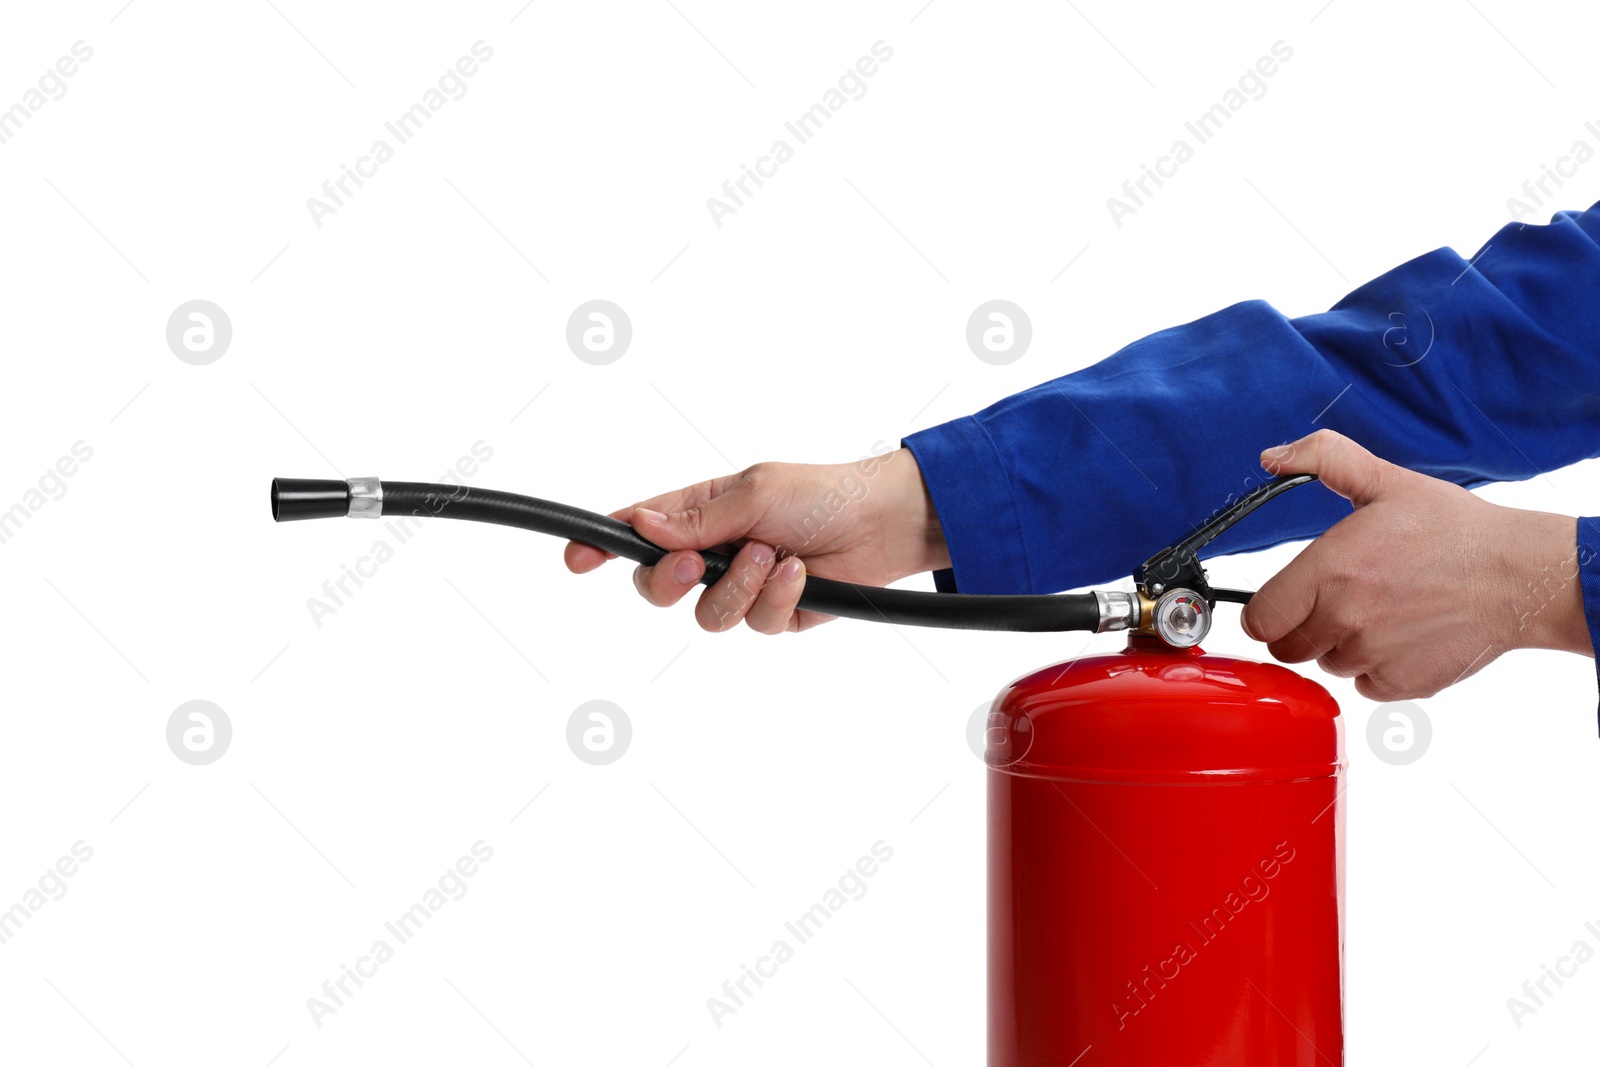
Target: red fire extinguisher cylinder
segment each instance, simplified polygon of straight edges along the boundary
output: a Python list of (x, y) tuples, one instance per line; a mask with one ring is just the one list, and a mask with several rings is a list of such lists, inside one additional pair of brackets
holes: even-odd
[(1322, 686), (1276, 665), (1176, 648), (1155, 637), (1133, 636), (1125, 651), (1055, 665), (1016, 680), (996, 698), (988, 723), (989, 1067), (1141, 1067), (1331, 1065), (1342, 1064), (1342, 742), (1338, 707)]

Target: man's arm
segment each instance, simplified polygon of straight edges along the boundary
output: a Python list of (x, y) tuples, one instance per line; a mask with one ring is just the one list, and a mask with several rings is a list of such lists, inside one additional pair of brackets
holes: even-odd
[[(1174, 540), (1220, 504), (1260, 481), (1260, 449), (1328, 426), (1395, 464), (1465, 486), (1526, 478), (1600, 453), (1600, 209), (1599, 204), (1583, 213), (1561, 212), (1547, 226), (1508, 224), (1469, 261), (1446, 248), (1421, 256), (1360, 287), (1327, 312), (1290, 320), (1262, 302), (1248, 302), (1137, 341), (1092, 367), (1017, 394), (978, 413), (907, 437), (938, 512), (954, 569), (939, 575), (939, 587), (977, 593), (1045, 593), (1123, 577), (1134, 559)], [(1350, 512), (1350, 505), (1325, 488), (1306, 487), (1287, 495), (1213, 543), (1210, 554), (1253, 550), (1318, 534)]]

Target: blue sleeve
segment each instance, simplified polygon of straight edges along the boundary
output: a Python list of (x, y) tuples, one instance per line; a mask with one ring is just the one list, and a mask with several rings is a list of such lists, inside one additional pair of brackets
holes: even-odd
[[(1139, 340), (1093, 366), (1022, 392), (977, 413), (912, 435), (904, 441), (918, 460), (949, 544), (954, 570), (937, 576), (940, 589), (978, 593), (1045, 593), (1115, 580), (1262, 478), (1259, 451), (1329, 426), (1392, 462), (1462, 485), (1521, 479), (1600, 454), (1600, 210), (1599, 206), (1557, 214), (1548, 225), (1509, 224), (1468, 261), (1448, 248), (1428, 253), (1366, 283), (1326, 312), (1290, 320), (1263, 302), (1247, 302)], [(1209, 554), (1249, 551), (1316, 535), (1349, 513), (1349, 504), (1321, 486), (1306, 486), (1276, 500), (1212, 543)], [(1586, 598), (1600, 579), (1586, 575)]]
[(1600, 517), (1579, 517), (1577, 525), (1578, 533), (1577, 560), (1584, 613), (1597, 663), (1600, 666)]

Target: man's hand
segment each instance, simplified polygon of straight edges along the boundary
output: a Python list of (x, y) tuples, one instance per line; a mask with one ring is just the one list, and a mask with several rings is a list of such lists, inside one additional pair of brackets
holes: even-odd
[[(698, 584), (705, 571), (698, 549), (715, 549), (734, 555), (728, 573), (701, 595), (694, 614), (703, 629), (722, 632), (744, 619), (754, 630), (770, 634), (803, 629), (830, 618), (796, 609), (807, 574), (878, 586), (915, 573), (950, 566), (944, 535), (911, 451), (900, 449), (850, 463), (823, 465), (769, 463), (661, 495), (611, 514), (630, 523), (641, 536), (671, 551), (653, 566), (637, 568), (634, 581), (641, 595), (657, 607), (674, 604)], [(613, 557), (590, 546), (569, 542), (564, 561), (576, 574), (591, 571)]]
[(1575, 518), (1494, 506), (1462, 488), (1385, 462), (1335, 432), (1324, 430), (1262, 454), (1262, 466), (1272, 474), (1316, 473), (1328, 488), (1350, 500), (1356, 511), (1327, 531), (1257, 592), (1242, 614), (1244, 628), (1282, 662), (1315, 661), (1330, 674), (1354, 678), (1357, 691), (1369, 700), (1389, 701), (1430, 696), (1472, 674), (1512, 647), (1541, 647), (1593, 655), (1582, 610)]

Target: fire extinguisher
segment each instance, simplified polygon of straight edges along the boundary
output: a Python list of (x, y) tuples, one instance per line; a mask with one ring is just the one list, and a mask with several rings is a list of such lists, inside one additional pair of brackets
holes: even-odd
[(1141, 618), (1121, 653), (1088, 656), (1028, 674), (1007, 686), (992, 704), (986, 735), (988, 773), (989, 1059), (990, 1067), (1081, 1063), (1082, 1067), (1342, 1065), (1343, 750), (1338, 706), (1322, 686), (1278, 665), (1203, 653), (1199, 647), (1217, 601), (1248, 601), (1250, 595), (1210, 587), (1197, 551), (1260, 504), (1310, 476), (1270, 482), (1134, 571)]
[[(1054, 664), (1009, 683), (991, 705), (985, 737), (988, 790), (988, 1060), (991, 1067), (1276, 1067), (1342, 1064), (1343, 743), (1339, 708), (1323, 687), (1281, 666), (1201, 652), (1218, 602), (1248, 603), (1250, 592), (1211, 587), (1198, 553), (1223, 531), (1274, 497), (1315, 477), (1295, 474), (1266, 481), (1133, 571), (1135, 590), (1040, 596), (967, 595), (880, 588), (809, 577), (799, 607), (820, 613), (869, 621), (985, 630), (1126, 632), (1125, 649)], [(274, 520), (412, 514), (508, 525), (578, 541), (647, 565), (667, 554), (619, 520), (537, 498), (465, 486), (358, 478), (345, 480), (274, 479), (271, 500)], [(705, 584), (724, 576), (731, 558), (706, 550)]]

